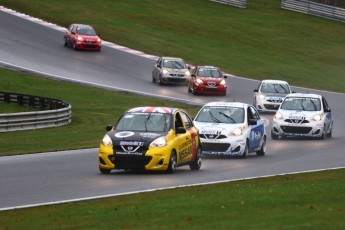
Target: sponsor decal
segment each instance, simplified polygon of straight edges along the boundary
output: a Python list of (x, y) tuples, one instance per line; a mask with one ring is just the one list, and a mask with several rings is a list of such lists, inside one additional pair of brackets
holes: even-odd
[(120, 141), (119, 145), (120, 144), (122, 146), (129, 146), (127, 145), (134, 146), (143, 146), (144, 144), (144, 142), (138, 141)]
[(221, 134), (221, 131), (215, 130), (201, 130), (200, 133), (203, 134), (217, 135)]
[(124, 138), (132, 136), (136, 133), (128, 131), (122, 131), (124, 132), (115, 133), (115, 137), (120, 138)]

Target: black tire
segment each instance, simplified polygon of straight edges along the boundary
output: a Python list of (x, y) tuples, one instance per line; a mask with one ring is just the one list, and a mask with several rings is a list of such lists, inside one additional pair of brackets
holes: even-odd
[(320, 140), (324, 140), (326, 137), (325, 125), (324, 124), (321, 136), (319, 138)]
[(199, 146), (197, 150), (196, 157), (189, 165), (191, 170), (199, 170), (201, 168), (202, 160), (202, 150), (200, 146)]
[(167, 170), (168, 173), (174, 173), (176, 169), (177, 165), (177, 158), (176, 153), (173, 149), (170, 155), (170, 157), (169, 164)]
[(156, 78), (155, 80), (154, 76), (152, 76), (152, 82), (155, 83), (156, 83)]
[(245, 149), (242, 156), (241, 157), (245, 159), (246, 158), (247, 158), (249, 151), (249, 146), (248, 139), (246, 142)]
[(76, 46), (75, 41), (72, 46), (73, 49), (78, 50), (78, 48)]
[(332, 136), (332, 127), (329, 132), (329, 134), (328, 132), (326, 136), (329, 138), (333, 137)]
[(100, 172), (103, 174), (108, 174), (112, 171), (109, 169), (108, 169), (99, 168)]
[(272, 131), (274, 130), (271, 130), (271, 137), (273, 140), (277, 140), (279, 136)]
[(264, 136), (262, 141), (262, 145), (260, 149), (261, 150), (256, 151), (257, 156), (264, 156), (266, 153), (266, 136)]

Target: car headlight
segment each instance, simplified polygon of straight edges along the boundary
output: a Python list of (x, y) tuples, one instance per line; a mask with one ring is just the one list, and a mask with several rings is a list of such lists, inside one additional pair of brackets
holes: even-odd
[(190, 76), (191, 75), (189, 71), (187, 70), (185, 73), (185, 75)]
[(277, 112), (274, 117), (275, 118), (279, 120), (282, 120), (284, 118), (282, 113), (278, 112)]
[(243, 127), (239, 127), (235, 129), (230, 132), (229, 135), (234, 136), (239, 136), (243, 134)]
[(320, 121), (322, 118), (322, 114), (317, 114), (315, 115), (311, 118), (315, 121)]
[(110, 136), (106, 134), (103, 138), (102, 140), (102, 144), (105, 146), (109, 146), (112, 145), (112, 141), (110, 137), (108, 137)]
[(220, 85), (225, 85), (226, 83), (225, 79), (224, 81), (223, 79), (220, 83)]
[(163, 74), (168, 74), (170, 72), (168, 70), (164, 69), (163, 72)]
[(101, 39), (99, 38), (97, 38), (97, 42), (101, 42)]
[(162, 137), (160, 137), (156, 139), (152, 142), (151, 142), (150, 146), (156, 148), (158, 148), (163, 147), (167, 145), (166, 137), (164, 136)]
[(198, 79), (195, 81), (199, 84), (202, 84), (204, 82), (200, 79)]
[(265, 95), (261, 94), (260, 95), (259, 93), (258, 98), (261, 100), (265, 99)]
[(78, 36), (77, 39), (79, 41), (83, 41), (83, 38), (80, 36)]

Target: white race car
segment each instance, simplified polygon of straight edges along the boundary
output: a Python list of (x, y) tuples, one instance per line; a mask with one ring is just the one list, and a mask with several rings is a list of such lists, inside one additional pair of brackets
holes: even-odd
[(202, 153), (205, 155), (216, 155), (239, 156), (246, 158), (249, 153), (254, 152), (259, 156), (264, 156), (266, 152), (266, 135), (264, 123), (255, 107), (248, 104), (236, 102), (210, 102), (202, 107), (194, 120), (194, 124), (199, 130), (199, 134), (202, 145)]
[(280, 137), (311, 137), (323, 139), (326, 137), (332, 137), (333, 119), (331, 111), (326, 100), (323, 96), (315, 94), (307, 94), (293, 93), (286, 96), (278, 111), (276, 113), (273, 119), (271, 134), (272, 139), (276, 139)]
[(285, 96), (291, 93), (293, 93), (289, 85), (286, 81), (276, 80), (262, 80), (259, 85), (257, 89), (254, 89), (254, 93), (253, 104), (257, 109), (258, 111), (267, 112), (276, 112), (278, 109)]

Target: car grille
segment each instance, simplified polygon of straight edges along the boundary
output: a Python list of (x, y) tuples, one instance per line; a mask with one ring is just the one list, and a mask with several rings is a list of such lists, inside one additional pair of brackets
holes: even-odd
[(145, 169), (145, 166), (151, 161), (152, 157), (150, 156), (146, 156), (120, 155), (116, 155), (115, 153), (115, 157), (111, 155), (110, 154), (109, 158), (114, 165), (115, 163), (115, 168), (118, 169)]
[(227, 136), (223, 135), (209, 134), (200, 134), (200, 138), (209, 139), (225, 139), (226, 137)]
[(281, 129), (286, 133), (304, 134), (307, 134), (311, 132), (312, 128), (310, 127), (302, 127), (286, 126), (281, 126)]
[(228, 143), (202, 143), (202, 148), (204, 151), (217, 152), (223, 152), (227, 151), (230, 147), (231, 145)]
[(278, 110), (278, 109), (280, 105), (279, 104), (273, 105), (275, 104), (264, 104), (264, 106), (266, 109), (273, 110)]
[(309, 121), (304, 119), (285, 119), (284, 121), (288, 123), (301, 123), (299, 124), (305, 123), (309, 123)]
[(282, 103), (283, 99), (284, 98), (270, 98), (266, 100), (269, 102), (276, 103)]
[(184, 83), (188, 80), (185, 78), (167, 78), (168, 82), (173, 83)]
[(98, 46), (97, 45), (87, 44), (83, 44), (83, 47), (86, 48), (97, 48)]
[(176, 73), (170, 73), (169, 76), (174, 77), (185, 77), (185, 75), (184, 74)]

